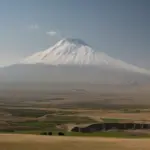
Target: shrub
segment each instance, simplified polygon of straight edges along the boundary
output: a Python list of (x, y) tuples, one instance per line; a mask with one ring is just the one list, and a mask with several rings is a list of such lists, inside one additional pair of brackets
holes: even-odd
[(59, 136), (63, 136), (66, 135), (62, 132), (59, 132), (58, 134)]
[(52, 132), (48, 132), (48, 135), (52, 135)]
[(41, 133), (39, 134), (41, 135), (47, 135), (47, 132), (43, 132)]

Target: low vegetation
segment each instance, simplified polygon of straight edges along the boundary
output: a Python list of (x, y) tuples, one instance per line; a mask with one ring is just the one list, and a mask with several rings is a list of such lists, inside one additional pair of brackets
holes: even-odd
[(146, 134), (141, 134), (143, 133), (139, 134), (135, 133), (130, 133), (121, 131), (117, 132), (119, 131), (110, 131), (106, 132), (101, 132), (87, 133), (72, 132), (68, 132), (67, 135), (70, 136), (87, 136), (92, 137), (90, 136), (95, 137), (95, 136), (98, 137), (96, 136), (101, 137), (108, 137), (123, 138), (150, 138), (150, 135)]
[(115, 118), (101, 118), (104, 123), (113, 123), (111, 122), (116, 123), (118, 123), (122, 121), (125, 121), (127, 119)]
[(8, 108), (0, 110), (3, 111), (3, 112), (11, 114), (12, 116), (23, 117), (41, 117), (47, 114), (52, 113), (50, 112), (45, 110), (41, 110), (29, 109), (13, 109)]
[[(147, 113), (149, 116), (149, 110), (148, 106), (132, 105), (109, 105), (101, 103), (94, 103), (89, 102), (85, 103), (81, 102), (75, 103), (74, 102), (70, 103), (63, 103), (57, 104), (58, 108), (50, 103), (44, 103), (49, 101), (46, 98), (46, 101), (41, 100), (29, 102), (28, 101), (18, 102), (14, 102), (12, 107), (8, 106), (8, 101), (6, 106), (4, 102), (5, 101), (1, 101), (0, 110), (0, 118), (4, 123), (0, 123), (0, 133), (18, 133), (33, 134), (52, 135), (58, 135), (58, 131), (59, 132), (65, 133), (66, 136), (90, 136), (113, 137), (125, 137), (130, 138), (149, 137), (149, 135), (140, 134), (138, 135), (117, 131), (113, 132), (108, 132), (86, 133), (81, 133), (67, 132), (67, 128), (63, 128), (64, 125), (67, 125), (72, 128), (76, 126), (88, 125), (101, 122), (110, 123), (116, 123), (132, 119), (134, 119), (135, 115), (136, 119), (146, 117), (144, 113)], [(62, 101), (64, 100), (59, 98), (55, 101)], [(49, 107), (43, 107), (47, 105)]]

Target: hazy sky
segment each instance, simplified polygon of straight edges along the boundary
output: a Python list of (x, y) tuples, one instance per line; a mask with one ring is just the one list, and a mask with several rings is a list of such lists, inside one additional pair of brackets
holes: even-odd
[(118, 58), (130, 63), (150, 69), (150, 0), (0, 0), (0, 65), (3, 65), (16, 62), (22, 58), (35, 52), (43, 50), (54, 44), (55, 42), (63, 37), (75, 37), (83, 40), (94, 48), (104, 52), (113, 57)]

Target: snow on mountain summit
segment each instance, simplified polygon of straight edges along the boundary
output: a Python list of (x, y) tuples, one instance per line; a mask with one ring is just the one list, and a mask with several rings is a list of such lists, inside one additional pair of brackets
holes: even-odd
[[(90, 65), (102, 63), (107, 58), (102, 58), (105, 57), (103, 53), (99, 54), (95, 51), (83, 41), (79, 39), (67, 38), (56, 43), (55, 45), (44, 51), (36, 53), (31, 56), (27, 57), (23, 62), (24, 63), (33, 64), (37, 63), (41, 63), (53, 65), (75, 65), (79, 65), (77, 64), (84, 65)], [(102, 57), (100, 58), (97, 57)]]
[(79, 39), (70, 38), (66, 38), (66, 39), (61, 40), (55, 44), (55, 45), (44, 51), (38, 52), (26, 58), (22, 61), (21, 60), (21, 64), (39, 64), (37, 63), (52, 65), (76, 65), (85, 66), (83, 65), (93, 66), (110, 67), (111, 69), (115, 68), (126, 69), (126, 70), (136, 72), (150, 74), (150, 71), (148, 71), (145, 69), (137, 67), (133, 65), (129, 64), (117, 59), (115, 59), (102, 52), (95, 50), (83, 41)]
[(58, 44), (62, 45), (63, 43), (67, 43), (71, 44), (80, 45), (88, 46), (88, 44), (82, 40), (81, 39), (71, 38), (65, 38), (61, 40), (56, 44), (60, 45)]

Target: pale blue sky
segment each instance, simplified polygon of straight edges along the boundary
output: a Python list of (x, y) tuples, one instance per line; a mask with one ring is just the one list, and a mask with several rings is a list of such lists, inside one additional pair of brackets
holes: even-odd
[[(0, 0), (0, 65), (9, 64), (17, 61), (23, 57), (31, 54), (35, 52), (43, 50), (54, 44), (58, 40), (62, 37), (72, 37), (79, 38), (95, 48), (106, 53), (112, 57), (119, 58), (127, 62), (150, 69), (150, 0)], [(46, 33), (51, 31), (55, 31), (51, 35)]]

